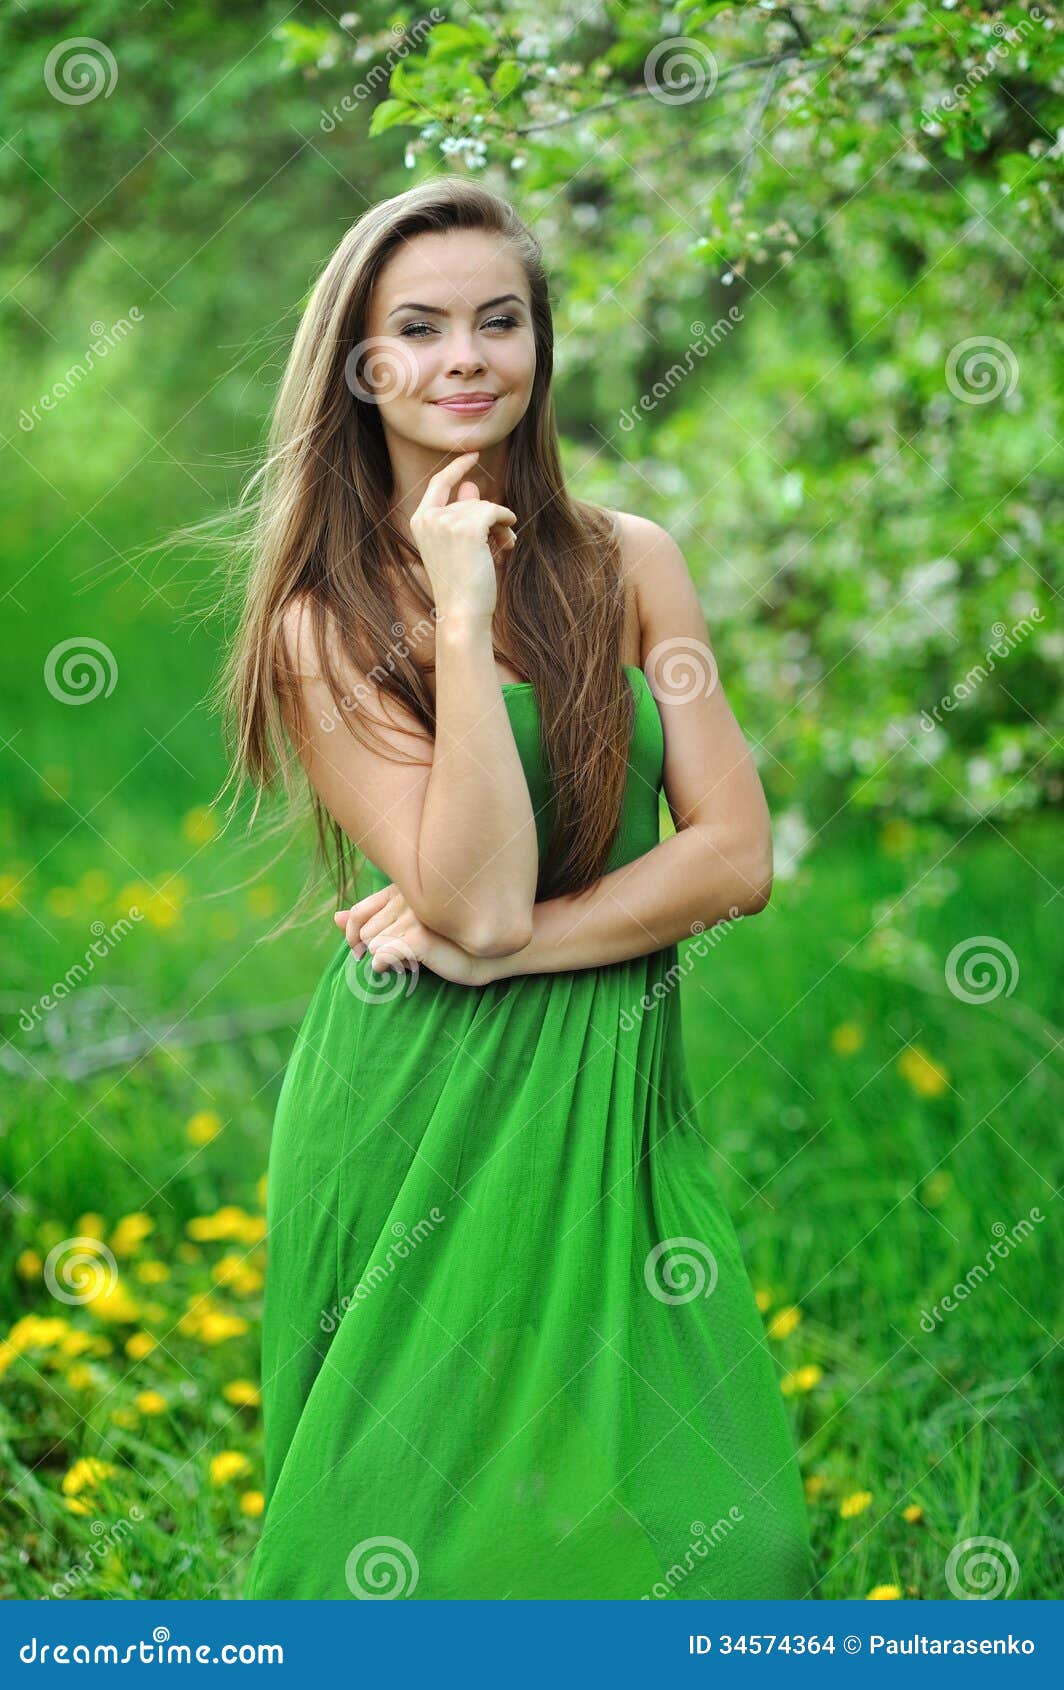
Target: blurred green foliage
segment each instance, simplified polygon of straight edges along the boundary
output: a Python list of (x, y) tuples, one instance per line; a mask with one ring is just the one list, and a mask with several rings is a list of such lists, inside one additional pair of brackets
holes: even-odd
[[(1059, 14), (1037, 5), (967, 6), (636, 4), (369, 6), (336, 19), (320, 7), (199, 4), (162, 14), (95, 0), (76, 8), (31, 3), (2, 21), (10, 137), (0, 163), (7, 206), (22, 189), (29, 217), (6, 216), (4, 330), (24, 420), (8, 426), (15, 504), (28, 497), (41, 539), (63, 550), (87, 522), (114, 557), (115, 578), (136, 590), (130, 550), (83, 501), (98, 488), (106, 508), (170, 466), (147, 503), (159, 518), (196, 518), (232, 496), (247, 468), (308, 286), (341, 232), (367, 204), (439, 168), (471, 170), (512, 197), (542, 239), (552, 272), (558, 342), (558, 407), (573, 484), (583, 495), (657, 518), (682, 542), (700, 587), (725, 684), (754, 742), (771, 799), (808, 836), (846, 804), (970, 821), (1059, 799), (1060, 467), (1058, 266), (1062, 47)], [(143, 318), (86, 387), (26, 430), (25, 412), (132, 305)], [(57, 51), (74, 20), (89, 49)], [(170, 576), (164, 602), (176, 609), (183, 587)]]

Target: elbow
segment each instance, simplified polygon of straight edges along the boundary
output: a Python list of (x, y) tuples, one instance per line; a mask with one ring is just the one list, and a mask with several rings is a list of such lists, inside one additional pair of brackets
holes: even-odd
[(531, 912), (525, 912), (508, 920), (497, 918), (491, 921), (471, 925), (469, 931), (458, 941), (469, 954), (479, 957), (509, 956), (524, 949), (531, 941), (533, 930)]
[(759, 837), (735, 841), (725, 850), (719, 840), (709, 840), (710, 901), (715, 908), (708, 921), (732, 920), (757, 914), (766, 908), (770, 900), (773, 887), (773, 866), (771, 837), (767, 834)]
[(768, 839), (746, 854), (738, 867), (735, 903), (736, 912), (744, 917), (757, 914), (764, 910), (770, 902), (774, 880), (771, 840)]
[(497, 910), (489, 914), (464, 912), (460, 914), (451, 909), (418, 911), (419, 918), (425, 926), (451, 941), (472, 956), (481, 957), (507, 956), (523, 949), (530, 943), (533, 932), (532, 910), (528, 908), (515, 911)]

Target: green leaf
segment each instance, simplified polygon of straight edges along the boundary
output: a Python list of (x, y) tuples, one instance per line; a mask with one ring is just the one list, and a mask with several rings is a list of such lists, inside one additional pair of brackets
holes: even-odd
[(502, 60), (492, 75), (490, 86), (492, 95), (498, 100), (504, 99), (516, 89), (524, 78), (524, 70), (516, 60)]

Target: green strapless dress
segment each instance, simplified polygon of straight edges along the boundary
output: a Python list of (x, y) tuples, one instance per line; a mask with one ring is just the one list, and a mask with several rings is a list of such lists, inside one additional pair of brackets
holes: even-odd
[[(270, 1150), (267, 1198), (268, 1248), (262, 1348), (266, 1511), (245, 1598), (578, 1599), (801, 1598), (811, 1593), (812, 1571), (805, 1501), (784, 1403), (739, 1245), (712, 1173), (711, 1139), (697, 1119), (684, 1061), (676, 945), (618, 964), (462, 987), (430, 973), (378, 975), (342, 941), (314, 990), (281, 1087)], [(626, 797), (611, 870), (657, 845), (664, 730), (644, 672), (629, 666), (635, 702)], [(545, 853), (551, 797), (534, 690), (523, 682), (504, 693)]]

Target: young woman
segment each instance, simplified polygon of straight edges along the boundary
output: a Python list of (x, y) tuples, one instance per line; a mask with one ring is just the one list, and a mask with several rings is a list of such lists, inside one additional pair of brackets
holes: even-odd
[[(802, 1598), (813, 1583), (803, 1493), (781, 1395), (736, 1237), (715, 1184), (713, 1132), (700, 1124), (683, 1062), (677, 940), (765, 905), (771, 884), (771, 836), (760, 781), (717, 678), (699, 600), (678, 547), (654, 522), (573, 500), (562, 479), (552, 406), (553, 329), (540, 248), (510, 207), (474, 181), (444, 177), (372, 208), (344, 238), (315, 287), (296, 337), (276, 412), (243, 620), (225, 678), (239, 730), (237, 767), (266, 786), (276, 769), (304, 768), (323, 852), (334, 846), (341, 935), (308, 1007), (279, 1097), (268, 1167), (269, 1250), (263, 1343), (267, 1516), (244, 1595), (260, 1598)], [(362, 852), (369, 879), (347, 900), (349, 842)], [(659, 793), (664, 792), (677, 832), (659, 844)]]

